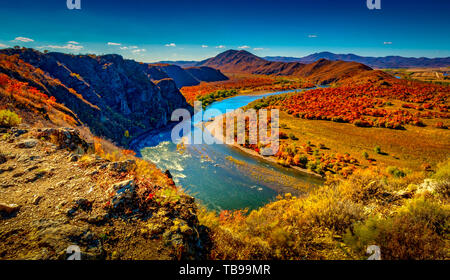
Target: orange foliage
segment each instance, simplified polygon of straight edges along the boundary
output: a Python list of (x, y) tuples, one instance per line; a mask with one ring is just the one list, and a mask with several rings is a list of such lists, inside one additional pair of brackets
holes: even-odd
[[(382, 127), (398, 129), (407, 124), (419, 126), (424, 125), (420, 118), (450, 118), (448, 100), (450, 96), (450, 86), (441, 86), (425, 83), (417, 83), (399, 82), (389, 86), (382, 86), (373, 84), (351, 85), (342, 86), (337, 88), (322, 88), (299, 93), (283, 98), (275, 98), (269, 99), (269, 108), (278, 108), (296, 117), (314, 120), (324, 120), (349, 123), (364, 127)], [(403, 108), (413, 109), (414, 111), (386, 107), (387, 100), (396, 100), (417, 104), (403, 104)], [(440, 111), (431, 111), (434, 107)]]
[(51, 98), (37, 89), (28, 85), (28, 83), (22, 82), (12, 79), (8, 76), (0, 72), (0, 86), (5, 89), (6, 95), (15, 96), (21, 96), (36, 99), (50, 105), (55, 103), (56, 99), (52, 96)]
[(228, 90), (232, 89), (250, 91), (279, 91), (302, 88), (314, 87), (314, 84), (298, 80), (288, 81), (279, 77), (264, 75), (247, 75), (243, 76), (230, 77), (232, 78), (230, 80), (217, 82), (203, 82), (196, 86), (182, 87), (181, 92), (189, 103), (191, 104), (199, 98), (218, 90)]
[(132, 150), (129, 150), (125, 149), (121, 151), (123, 152), (122, 153), (127, 156), (129, 155), (131, 156), (135, 156), (136, 154), (137, 153)]

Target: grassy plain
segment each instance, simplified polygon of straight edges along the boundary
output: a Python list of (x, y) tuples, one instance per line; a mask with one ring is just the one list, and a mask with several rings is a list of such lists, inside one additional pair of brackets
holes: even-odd
[(450, 78), (448, 74), (450, 70), (450, 67), (441, 67), (439, 68), (411, 68), (405, 69), (407, 68), (393, 69), (384, 69), (382, 70), (388, 73), (405, 79), (410, 79), (428, 82), (431, 82), (445, 84), (450, 84)]
[[(423, 164), (428, 164), (432, 166), (447, 159), (450, 152), (450, 131), (447, 129), (439, 129), (432, 126), (420, 127), (408, 125), (405, 130), (397, 130), (371, 127), (373, 128), (357, 127), (352, 124), (334, 122), (319, 120), (309, 120), (297, 118), (284, 112), (280, 112), (280, 123), (284, 128), (279, 129), (288, 135), (292, 133), (299, 140), (286, 139), (281, 141), (288, 144), (301, 145), (309, 141), (315, 145), (320, 143), (324, 144), (325, 149), (320, 149), (325, 153), (348, 153), (357, 159), (364, 166), (374, 165), (386, 167), (389, 166), (394, 166), (416, 170), (421, 169)], [(370, 162), (363, 156), (364, 151), (368, 153), (369, 159), (373, 159), (376, 161)], [(375, 153), (375, 147), (381, 147), (381, 153)]]

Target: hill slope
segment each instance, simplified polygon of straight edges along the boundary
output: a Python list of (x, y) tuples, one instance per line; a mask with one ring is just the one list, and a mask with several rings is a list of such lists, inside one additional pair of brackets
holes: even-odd
[[(325, 59), (335, 61), (339, 60), (356, 62), (361, 63), (373, 68), (413, 68), (417, 67), (421, 68), (424, 67), (429, 68), (446, 67), (450, 67), (450, 57), (435, 58), (417, 57), (388, 56), (382, 57), (368, 57), (351, 54), (337, 54), (329, 52), (320, 52), (301, 57), (273, 56), (266, 56), (261, 59), (272, 62), (280, 62), (289, 63), (296, 62), (304, 64), (308, 64), (316, 61), (320, 59)], [(197, 61), (162, 61), (161, 63), (173, 64), (182, 67), (188, 67), (202, 64)]]
[[(114, 156), (104, 154), (100, 143), (95, 143), (95, 155), (90, 145), (80, 135), (76, 129), (66, 128), (35, 128), (28, 125), (22, 125), (9, 129), (0, 128), (0, 189), (0, 259), (66, 259), (71, 255), (66, 252), (69, 246), (79, 246), (82, 260), (103, 259), (191, 259), (204, 258), (205, 245), (195, 232), (203, 235), (196, 214), (196, 206), (193, 198), (186, 195), (174, 185), (173, 180), (153, 165), (130, 155), (114, 146)], [(159, 203), (167, 192), (176, 194), (176, 200), (170, 203)]]
[(191, 67), (183, 69), (182, 67), (176, 65), (168, 64), (149, 64), (149, 71), (154, 71), (148, 75), (153, 79), (159, 80), (162, 74), (163, 75), (174, 80), (178, 88), (181, 88), (185, 86), (194, 86), (199, 84), (203, 81), (207, 82), (222, 81), (229, 79), (218, 70), (208, 67)]
[(268, 61), (243, 50), (238, 51), (234, 50), (230, 50), (220, 54), (215, 57), (199, 62), (197, 66), (207, 66), (219, 69), (224, 72), (237, 73), (263, 74), (266, 75), (276, 75), (295, 76), (305, 78), (315, 83), (321, 84), (325, 84), (345, 79), (364, 72), (373, 70), (370, 67), (356, 62), (332, 61), (323, 59), (309, 64), (305, 64), (297, 62), (278, 62)]
[(210, 82), (223, 81), (228, 80), (228, 76), (227, 78), (223, 73), (216, 69), (209, 67), (189, 67), (183, 69), (199, 81)]
[[(124, 135), (127, 129), (132, 136), (147, 130), (163, 128), (168, 125), (172, 111), (177, 108), (190, 108), (185, 99), (178, 90), (174, 81), (161, 72), (154, 69), (148, 65), (125, 59), (118, 55), (93, 56), (85, 55), (72, 55), (60, 53), (49, 53), (45, 54), (32, 49), (5, 49), (0, 52), (7, 56), (16, 56), (19, 60), (12, 62), (4, 61), (0, 66), (0, 72), (12, 77), (22, 82), (26, 82), (49, 96), (54, 96), (57, 102), (65, 105), (77, 115), (81, 121), (89, 126), (94, 134), (104, 136), (125, 145), (128, 140)], [(159, 80), (151, 79), (150, 76)]]

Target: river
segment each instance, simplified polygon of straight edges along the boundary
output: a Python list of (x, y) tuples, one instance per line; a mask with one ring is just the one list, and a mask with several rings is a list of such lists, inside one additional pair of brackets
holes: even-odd
[[(186, 145), (184, 150), (177, 150), (177, 145), (171, 142), (171, 129), (157, 134), (151, 134), (142, 138), (136, 147), (143, 158), (156, 164), (158, 168), (170, 171), (176, 184), (183, 188), (185, 192), (193, 196), (210, 210), (256, 209), (276, 199), (277, 194), (289, 192), (298, 195), (313, 187), (324, 183), (320, 178), (272, 163), (256, 157), (249, 155), (234, 147), (216, 144), (211, 145), (203, 144), (194, 144)], [(263, 97), (285, 93), (290, 91), (278, 92), (254, 95), (240, 95), (212, 103), (206, 109), (217, 109), (224, 113), (228, 109), (237, 109)], [(200, 129), (194, 126), (193, 129)]]

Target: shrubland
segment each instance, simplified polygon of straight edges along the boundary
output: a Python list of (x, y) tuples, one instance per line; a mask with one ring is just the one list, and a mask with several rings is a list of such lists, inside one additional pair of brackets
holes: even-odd
[(426, 120), (431, 119), (443, 122), (441, 127), (445, 127), (449, 117), (448, 108), (448, 99), (450, 95), (450, 87), (418, 82), (397, 81), (391, 84), (378, 84), (374, 83), (358, 84), (346, 84), (338, 87), (320, 88), (302, 92), (273, 96), (253, 103), (249, 107), (257, 109), (264, 108), (270, 109), (277, 108), (297, 118), (312, 120), (322, 120), (345, 123), (351, 123), (359, 127), (377, 127), (393, 129), (402, 129), (408, 124), (421, 127), (426, 126)]
[(449, 162), (445, 162), (433, 175), (422, 172), (414, 172), (400, 178), (378, 169), (359, 169), (347, 179), (335, 176), (329, 177), (325, 185), (303, 197), (294, 197), (288, 194), (261, 208), (247, 214), (242, 211), (225, 211), (219, 214), (202, 211), (199, 221), (211, 229), (212, 244), (211, 258), (218, 259), (365, 259), (367, 246), (376, 245), (380, 247), (382, 259), (449, 259), (450, 210), (449, 197), (450, 183)]
[[(80, 122), (77, 117), (72, 111), (62, 104), (58, 103), (54, 96), (50, 97), (41, 91), (25, 82), (21, 82), (0, 72), (0, 108), (4, 109), (1, 114), (1, 121), (8, 127), (18, 125), (22, 120), (26, 123), (36, 125), (39, 123), (42, 125), (71, 126), (80, 125)], [(18, 113), (22, 116), (19, 118), (17, 114)]]
[(21, 123), (21, 118), (14, 112), (12, 112), (8, 110), (0, 110), (0, 126), (9, 128), (17, 125)]
[[(403, 177), (406, 170), (426, 170), (434, 168), (437, 163), (445, 159), (449, 134), (447, 124), (449, 116), (448, 109), (449, 87), (413, 81), (390, 80), (381, 82), (346, 83), (331, 87), (300, 91), (262, 98), (247, 105), (243, 110), (280, 109), (279, 134), (280, 148), (275, 154), (275, 159), (280, 165), (303, 168), (324, 176), (328, 173), (338, 174), (346, 177), (360, 167), (376, 166), (383, 168), (394, 167), (389, 171)], [(244, 143), (244, 147), (259, 152), (265, 147), (259, 144)], [(250, 123), (246, 122), (246, 132)], [(271, 123), (269, 118), (269, 128)]]

